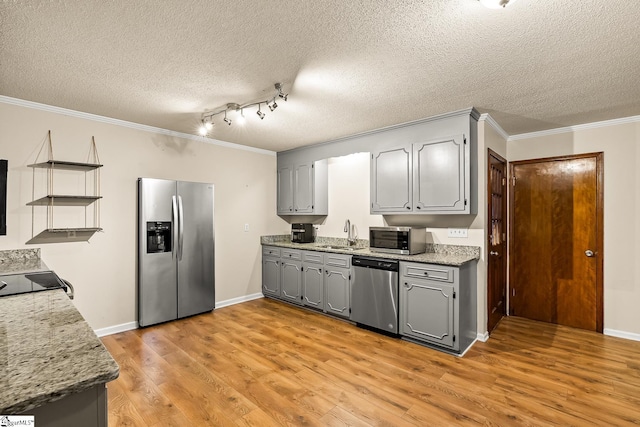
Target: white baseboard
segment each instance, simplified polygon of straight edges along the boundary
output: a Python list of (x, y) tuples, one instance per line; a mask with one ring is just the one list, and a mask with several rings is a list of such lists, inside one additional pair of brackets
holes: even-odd
[(636, 333), (621, 331), (605, 328), (603, 331), (604, 336), (605, 335), (622, 338), (636, 341), (640, 341), (640, 334)]
[(98, 329), (94, 331), (98, 337), (101, 337), (114, 334), (131, 330), (138, 328), (138, 322), (129, 322), (122, 324), (108, 327), (104, 328)]
[[(138, 322), (131, 322), (122, 324), (99, 329), (97, 329), (94, 331), (98, 337), (101, 337), (114, 334), (131, 330), (138, 328)], [(216, 303), (216, 308), (221, 308), (245, 302), (261, 298), (263, 298), (263, 293), (257, 293), (222, 301)]]
[(264, 297), (262, 293), (257, 293), (253, 294), (247, 295), (241, 297), (233, 298), (228, 300), (217, 302), (215, 306), (217, 310), (217, 308), (221, 308), (241, 303), (246, 302)]
[(477, 336), (477, 340), (481, 342), (485, 342), (488, 341), (489, 337), (489, 333), (487, 332), (483, 332), (485, 333), (478, 333)]

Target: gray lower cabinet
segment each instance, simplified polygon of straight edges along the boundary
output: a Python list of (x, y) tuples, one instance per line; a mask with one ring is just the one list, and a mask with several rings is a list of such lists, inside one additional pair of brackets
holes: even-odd
[(331, 314), (348, 318), (350, 315), (350, 306), (351, 256), (329, 253), (325, 255), (325, 276), (324, 280), (325, 288), (325, 311)]
[(37, 427), (67, 427), (72, 426), (95, 427), (108, 427), (107, 392), (106, 385), (103, 383), (94, 386), (84, 391), (70, 395), (59, 400), (55, 401), (25, 412), (21, 415), (34, 415)]
[(342, 317), (349, 318), (350, 310), (351, 255), (298, 250), (264, 246), (263, 251), (262, 271), (263, 283), (262, 287), (264, 296), (278, 298), (293, 303), (317, 309), (330, 314)]
[(324, 301), (324, 256), (322, 253), (309, 251), (302, 254), (303, 259), (302, 272), (302, 285), (303, 305), (323, 311), (325, 310)]
[(290, 302), (297, 304), (302, 304), (302, 272), (301, 251), (293, 250), (283, 249), (281, 253), (281, 267), (280, 278), (281, 298)]
[(262, 289), (265, 296), (277, 297), (278, 299), (281, 295), (280, 286), (281, 281), (280, 276), (281, 271), (280, 264), (280, 248), (263, 246), (262, 269)]
[(455, 267), (427, 264), (401, 262), (400, 288), (399, 331), (402, 336), (449, 350), (455, 353), (461, 353), (471, 345), (477, 336), (477, 301), (475, 263), (468, 263), (460, 267)]

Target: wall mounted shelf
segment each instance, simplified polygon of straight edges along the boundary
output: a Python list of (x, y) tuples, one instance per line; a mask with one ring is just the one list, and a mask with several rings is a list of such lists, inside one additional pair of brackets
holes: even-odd
[[(95, 138), (92, 137), (90, 156), (94, 158), (89, 162), (78, 162), (53, 160), (53, 149), (51, 139), (51, 130), (48, 135), (49, 160), (28, 165), (33, 169), (33, 192), (35, 196), (35, 169), (42, 169), (46, 170), (47, 187), (45, 196), (37, 198), (26, 204), (31, 207), (47, 207), (47, 226), (43, 231), (33, 236), (29, 243), (65, 242), (76, 241), (86, 241), (97, 232), (102, 231), (100, 224), (100, 185), (100, 169), (103, 165), (99, 163), (99, 159), (95, 142)], [(54, 193), (54, 177), (58, 171), (84, 172), (84, 182), (85, 194), (74, 194)], [(76, 227), (54, 227), (54, 207), (85, 207), (84, 226)], [(87, 209), (92, 207), (92, 215), (88, 214)], [(35, 212), (32, 218), (35, 224)], [(35, 229), (34, 223), (31, 228)], [(90, 191), (88, 187), (93, 187)], [(91, 185), (87, 184), (91, 181)]]

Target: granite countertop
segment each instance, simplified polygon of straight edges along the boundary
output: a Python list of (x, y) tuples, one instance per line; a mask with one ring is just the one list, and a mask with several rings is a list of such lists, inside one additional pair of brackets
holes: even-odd
[(453, 266), (461, 266), (469, 262), (479, 259), (480, 255), (480, 248), (476, 246), (446, 245), (427, 243), (427, 253), (412, 255), (402, 255), (373, 252), (368, 248), (368, 241), (364, 240), (357, 240), (354, 250), (344, 249), (328, 248), (322, 247), (328, 245), (343, 246), (347, 246), (346, 239), (321, 237), (317, 237), (315, 243), (291, 243), (289, 235), (277, 235), (273, 236), (261, 236), (261, 244), (278, 247), (294, 249), (367, 256), (413, 262)]
[[(0, 414), (18, 414), (90, 388), (96, 385), (114, 380), (119, 376), (119, 367), (63, 290), (57, 289), (47, 291), (0, 297)], [(6, 274), (4, 265), (0, 262), (0, 274)], [(14, 266), (18, 272), (19, 261)], [(24, 268), (33, 260), (25, 262)]]
[(39, 249), (24, 249), (20, 250), (4, 250), (0, 251), (0, 275), (28, 273), (41, 272), (50, 270), (40, 257), (40, 253)]

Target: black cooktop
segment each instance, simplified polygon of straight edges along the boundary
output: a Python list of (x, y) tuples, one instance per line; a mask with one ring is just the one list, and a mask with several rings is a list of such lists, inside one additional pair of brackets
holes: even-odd
[(55, 273), (51, 271), (21, 274), (17, 274), (0, 276), (0, 297), (5, 296), (56, 289), (63, 289), (66, 293), (67, 288)]

